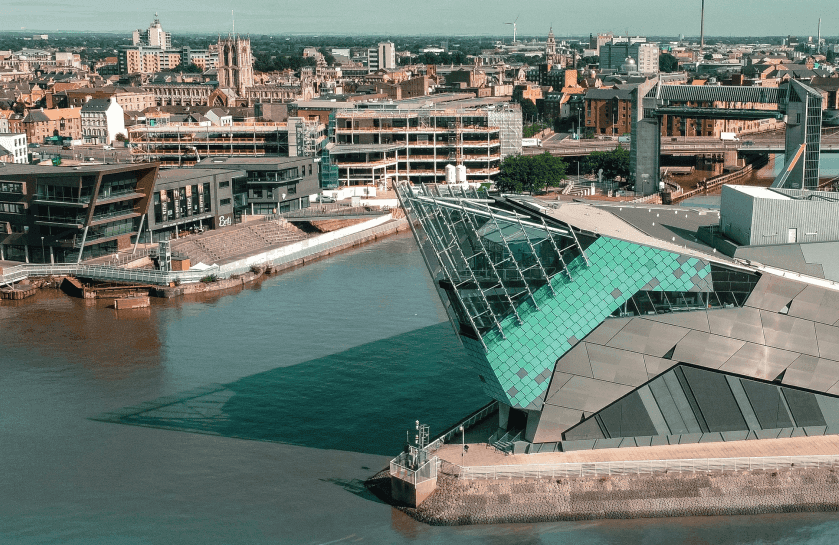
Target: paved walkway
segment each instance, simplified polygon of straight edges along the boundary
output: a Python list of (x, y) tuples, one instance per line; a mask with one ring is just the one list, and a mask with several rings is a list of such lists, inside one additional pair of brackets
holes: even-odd
[(839, 454), (839, 435), (822, 436), (693, 444), (572, 451), (565, 453), (544, 453), (524, 455), (504, 455), (484, 443), (468, 445), (470, 450), (461, 458), (461, 444), (446, 444), (434, 453), (442, 459), (457, 465), (468, 466), (579, 463), (610, 461), (716, 458), (822, 455)]

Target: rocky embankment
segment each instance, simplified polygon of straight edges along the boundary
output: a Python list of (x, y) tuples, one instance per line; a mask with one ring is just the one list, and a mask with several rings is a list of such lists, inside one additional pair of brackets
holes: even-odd
[[(747, 471), (732, 473), (674, 474), (519, 480), (460, 480), (453, 475), (441, 474), (438, 480), (438, 489), (416, 509), (396, 506), (418, 520), (433, 525), (451, 525), (667, 517), (735, 515), (789, 512), (818, 512), (839, 510), (839, 470), (833, 468), (807, 469), (792, 468), (772, 471)], [(382, 484), (387, 476), (379, 474), (367, 484), (370, 490), (381, 497), (386, 491)]]

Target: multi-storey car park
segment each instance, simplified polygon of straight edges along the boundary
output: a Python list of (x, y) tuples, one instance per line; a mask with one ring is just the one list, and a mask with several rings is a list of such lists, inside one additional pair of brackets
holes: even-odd
[(530, 452), (839, 434), (839, 231), (835, 221), (839, 200), (835, 193), (785, 188), (783, 174), (772, 188), (725, 186), (720, 211), (641, 205), (545, 201), (522, 196), (495, 196), (445, 185), (397, 186), (438, 293), (488, 395), (500, 402), (500, 432), (490, 439), (506, 438), (501, 447)]
[(136, 161), (155, 161), (164, 166), (190, 166), (207, 157), (216, 156), (236, 156), (251, 157), (274, 156), (312, 156), (318, 154), (325, 143), (325, 125), (290, 117), (289, 122), (236, 122), (226, 125), (214, 125), (209, 122), (182, 122), (159, 125), (137, 125), (129, 128), (129, 138), (132, 149), (132, 155)]
[(333, 144), (328, 151), (332, 162), (337, 168), (339, 185), (391, 184), (395, 180), (408, 180), (414, 183), (434, 183), (446, 181), (446, 165), (465, 167), (465, 182), (491, 182), (500, 171), (500, 164), (504, 157), (521, 152), (522, 116), (518, 106), (498, 104), (472, 107), (419, 107), (414, 104), (397, 105), (387, 108), (360, 107), (336, 111), (334, 115)]

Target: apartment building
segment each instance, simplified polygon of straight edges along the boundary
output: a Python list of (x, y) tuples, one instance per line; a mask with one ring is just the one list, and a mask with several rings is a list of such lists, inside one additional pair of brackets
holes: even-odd
[(157, 105), (155, 94), (148, 89), (137, 87), (121, 87), (86, 87), (74, 89), (67, 89), (63, 91), (67, 98), (67, 106), (79, 108), (92, 99), (112, 99), (126, 111), (141, 111)]
[(367, 105), (335, 112), (330, 128), (333, 144), (328, 150), (331, 165), (337, 168), (339, 185), (383, 184), (390, 186), (394, 180), (409, 180), (415, 183), (436, 183), (446, 181), (446, 165), (463, 166), (466, 170), (466, 180), (472, 182), (492, 181), (500, 171), (500, 161), (508, 155), (521, 152), (522, 118), (519, 106), (505, 103), (471, 107), (460, 107), (456, 104), (442, 105), (432, 108), (420, 108), (410, 103), (401, 108), (374, 109)]
[(0, 133), (0, 162), (5, 163), (9, 163), (24, 164), (28, 163), (27, 152), (27, 136), (23, 133)]
[(653, 75), (659, 73), (659, 45), (636, 39), (623, 39), (615, 38), (613, 41), (600, 46), (600, 68), (604, 69), (620, 71), (628, 58), (633, 59), (639, 73), (643, 75)]
[(388, 70), (396, 69), (395, 45), (391, 42), (381, 42), (376, 47), (367, 49), (367, 64), (368, 72), (375, 72), (381, 69)]
[(632, 89), (589, 89), (585, 94), (585, 122), (586, 130), (598, 135), (620, 136), (631, 132)]
[(121, 106), (113, 98), (109, 100), (101, 99), (92, 99), (85, 103), (80, 110), (81, 120), (82, 138), (86, 143), (99, 144), (111, 144), (119, 134), (127, 136), (125, 125), (124, 112)]
[(77, 140), (81, 139), (82, 132), (81, 121), (81, 108), (73, 108), (47, 109), (31, 110), (22, 121), (21, 125), (26, 133), (29, 143), (44, 143), (47, 138), (58, 136)]
[(0, 259), (25, 262), (74, 262), (82, 258), (108, 254), (130, 246), (141, 228), (158, 171), (158, 164), (142, 164), (59, 166), (27, 165), (8, 165), (0, 169)]

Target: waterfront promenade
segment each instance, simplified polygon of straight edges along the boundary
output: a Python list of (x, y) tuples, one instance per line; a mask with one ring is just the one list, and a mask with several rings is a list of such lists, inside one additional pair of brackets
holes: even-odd
[(821, 435), (821, 436), (774, 439), (765, 439), (758, 441), (737, 441), (642, 447), (620, 448), (529, 454), (507, 455), (483, 443), (469, 445), (468, 453), (461, 457), (462, 446), (453, 440), (436, 451), (435, 455), (448, 462), (461, 466), (527, 465), (626, 461), (722, 458), (839, 455), (839, 435)]

